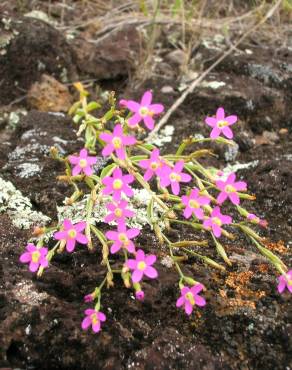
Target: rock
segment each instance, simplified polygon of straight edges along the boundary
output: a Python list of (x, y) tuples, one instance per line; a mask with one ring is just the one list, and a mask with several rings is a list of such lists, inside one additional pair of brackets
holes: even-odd
[(34, 109), (45, 112), (67, 112), (72, 104), (72, 98), (67, 87), (59, 82), (54, 78), (45, 74), (43, 74), (40, 81), (33, 84), (28, 92), (27, 99), (30, 106)]
[[(0, 64), (0, 79), (1, 83), (0, 96), (0, 104), (8, 104), (14, 99), (24, 95), (33, 83), (39, 79), (41, 75), (45, 73), (60, 79), (65, 76), (71, 80), (77, 79), (76, 69), (74, 64), (72, 51), (65, 38), (61, 33), (45, 22), (35, 19), (27, 17), (22, 18), (1, 20), (0, 23), (0, 49), (1, 53)], [(3, 36), (6, 41), (1, 43)]]
[(179, 66), (184, 64), (186, 60), (186, 53), (179, 49), (175, 49), (177, 50), (172, 51), (165, 56), (165, 58), (167, 61)]
[(94, 33), (87, 34), (88, 32), (81, 34), (73, 41), (73, 45), (76, 55), (77, 64), (80, 70), (98, 79), (109, 79), (121, 76), (128, 76), (138, 65), (143, 44), (143, 40), (140, 34), (134, 26), (127, 26), (111, 32), (97, 40)]
[(172, 86), (164, 86), (161, 88), (161, 92), (164, 94), (170, 94), (174, 93), (174, 90)]

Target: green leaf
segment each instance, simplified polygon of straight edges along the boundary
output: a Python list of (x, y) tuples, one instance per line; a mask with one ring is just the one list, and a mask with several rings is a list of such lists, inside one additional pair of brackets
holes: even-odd
[(143, 143), (145, 144), (141, 144), (141, 146), (148, 150), (152, 151), (152, 150), (156, 148), (155, 146), (149, 143)]
[(101, 105), (98, 103), (94, 101), (93, 101), (89, 103), (86, 108), (86, 111), (89, 112), (93, 110), (101, 108)]
[(100, 178), (102, 179), (107, 176), (111, 175), (113, 171), (117, 166), (115, 163), (113, 163), (109, 165), (102, 169), (104, 170), (101, 171)]
[(128, 158), (133, 162), (137, 162), (141, 160), (143, 160), (149, 158), (145, 155), (139, 155), (135, 156), (132, 156)]

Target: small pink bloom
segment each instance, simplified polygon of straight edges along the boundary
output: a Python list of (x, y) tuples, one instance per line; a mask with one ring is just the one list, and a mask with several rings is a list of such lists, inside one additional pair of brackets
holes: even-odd
[(288, 289), (291, 294), (292, 292), (292, 270), (289, 270), (287, 273), (280, 276), (278, 278), (279, 283), (277, 288), (279, 293), (283, 293), (286, 287)]
[(123, 132), (122, 126), (119, 124), (114, 127), (114, 130), (112, 134), (108, 133), (101, 133), (99, 136), (100, 139), (107, 143), (107, 144), (102, 151), (102, 155), (106, 157), (108, 156), (115, 151), (118, 158), (122, 160), (126, 158), (125, 146), (128, 146), (133, 145), (136, 143), (136, 139), (133, 137), (124, 135)]
[(143, 160), (142, 160), (139, 162), (139, 166), (147, 170), (146, 171), (144, 175), (144, 177), (145, 181), (149, 181), (153, 176), (155, 174), (162, 168), (163, 162), (160, 158), (159, 155), (159, 149), (153, 149), (153, 150), (149, 159)]
[(233, 125), (237, 120), (237, 116), (233, 115), (225, 117), (225, 113), (223, 108), (222, 107), (218, 108), (216, 113), (216, 117), (208, 117), (205, 119), (205, 123), (213, 128), (211, 132), (210, 136), (213, 140), (220, 136), (221, 133), (229, 139), (233, 139), (233, 133), (229, 126)]
[(249, 213), (247, 217), (248, 220), (253, 223), (261, 226), (265, 228), (268, 226), (268, 222), (266, 220), (262, 219), (261, 219), (254, 214)]
[(226, 181), (218, 180), (216, 181), (216, 185), (221, 191), (217, 198), (217, 203), (222, 204), (228, 197), (232, 203), (236, 205), (239, 205), (240, 201), (240, 199), (237, 193), (237, 191), (245, 191), (247, 190), (247, 186), (246, 182), (242, 181), (235, 182), (236, 178), (236, 177), (235, 173), (230, 173)]
[(201, 307), (207, 304), (204, 298), (199, 295), (199, 291), (200, 292), (203, 290), (204, 286), (199, 283), (190, 288), (185, 286), (181, 290), (181, 295), (178, 299), (176, 303), (176, 307), (179, 307), (184, 306), (185, 311), (187, 315), (191, 315), (194, 306), (196, 305)]
[(136, 259), (128, 259), (126, 266), (132, 270), (133, 270), (132, 275), (132, 280), (135, 284), (136, 283), (142, 280), (144, 274), (145, 275), (152, 279), (157, 278), (158, 274), (156, 269), (152, 267), (156, 260), (156, 256), (154, 255), (145, 255), (144, 251), (140, 249), (136, 252)]
[(128, 101), (129, 100), (121, 99), (119, 102), (119, 104), (122, 108), (127, 107)]
[(21, 263), (29, 263), (29, 269), (31, 272), (35, 272), (38, 270), (39, 266), (44, 267), (42, 268), (48, 267), (48, 263), (49, 263), (46, 257), (48, 252), (48, 249), (43, 247), (39, 248), (37, 248), (34, 244), (30, 243), (26, 246), (26, 252), (25, 252), (21, 255), (19, 259)]
[(203, 219), (204, 217), (204, 212), (202, 208), (200, 207), (203, 205), (208, 205), (210, 202), (210, 198), (207, 196), (200, 196), (200, 194), (199, 189), (195, 188), (193, 188), (189, 196), (182, 196), (182, 202), (186, 207), (184, 211), (184, 217), (186, 218), (190, 218), (193, 213), (198, 219)]
[(92, 330), (96, 333), (100, 331), (101, 327), (101, 322), (105, 322), (106, 321), (106, 317), (105, 314), (99, 311), (97, 311), (94, 309), (86, 309), (84, 312), (86, 316), (83, 320), (81, 326), (83, 330), (87, 330), (90, 326), (92, 326)]
[(133, 253), (135, 252), (135, 246), (131, 239), (135, 238), (140, 232), (140, 230), (136, 228), (128, 229), (128, 231), (125, 225), (121, 225), (118, 227), (118, 231), (110, 231), (106, 232), (106, 237), (110, 240), (115, 241), (112, 245), (110, 250), (112, 254), (118, 252), (121, 248), (125, 248), (128, 252)]
[(221, 214), (220, 208), (218, 206), (213, 209), (213, 210), (210, 217), (203, 222), (203, 226), (208, 230), (212, 229), (213, 232), (216, 237), (220, 237), (222, 232), (222, 230), (221, 226), (224, 224), (229, 224), (232, 222), (232, 218), (230, 216)]
[(137, 300), (142, 301), (143, 301), (145, 296), (144, 291), (140, 290), (141, 291), (136, 291), (135, 296)]
[(162, 167), (162, 168), (159, 172), (160, 181), (160, 185), (163, 187), (167, 187), (167, 186), (171, 185), (171, 188), (174, 195), (178, 195), (180, 191), (180, 182), (186, 183), (191, 181), (191, 176), (188, 174), (182, 172), (184, 166), (184, 162), (185, 161), (181, 160), (175, 164), (173, 168), (170, 167), (166, 165)]
[(73, 225), (70, 220), (66, 219), (63, 222), (63, 224), (62, 229), (54, 234), (54, 238), (57, 240), (62, 240), (60, 241), (66, 242), (66, 249), (68, 252), (72, 252), (75, 248), (76, 241), (82, 244), (87, 244), (88, 240), (86, 236), (81, 233), (86, 227), (86, 222), (80, 222), (78, 223)]
[(154, 127), (154, 121), (153, 116), (156, 114), (162, 113), (165, 107), (161, 104), (151, 104), (152, 100), (152, 95), (151, 91), (146, 91), (143, 96), (140, 103), (131, 100), (127, 101), (127, 108), (135, 114), (128, 120), (129, 126), (133, 127), (140, 123), (143, 119), (145, 126), (151, 131)]
[(133, 196), (134, 194), (133, 190), (127, 185), (134, 181), (134, 177), (131, 175), (123, 175), (122, 171), (120, 168), (116, 168), (113, 172), (112, 177), (108, 176), (102, 179), (102, 183), (106, 186), (105, 187), (102, 192), (105, 195), (113, 194), (113, 200), (118, 202), (121, 198), (122, 193), (123, 193), (129, 197)]
[(85, 175), (90, 176), (94, 173), (91, 167), (93, 165), (97, 162), (97, 158), (93, 156), (88, 156), (88, 152), (86, 149), (82, 149), (79, 154), (79, 156), (70, 155), (69, 158), (69, 162), (74, 165), (72, 172), (72, 175), (75, 176), (83, 172)]
[(88, 303), (93, 301), (94, 299), (94, 293), (90, 293), (92, 294), (89, 294), (85, 296), (84, 297), (84, 302)]
[(136, 214), (134, 212), (128, 209), (127, 210), (128, 202), (124, 200), (119, 201), (121, 202), (115, 203), (115, 202), (106, 204), (106, 208), (111, 212), (105, 217), (104, 221), (107, 223), (111, 223), (109, 222), (116, 221), (118, 225), (118, 226), (123, 225), (125, 225), (125, 219), (128, 217), (132, 217)]

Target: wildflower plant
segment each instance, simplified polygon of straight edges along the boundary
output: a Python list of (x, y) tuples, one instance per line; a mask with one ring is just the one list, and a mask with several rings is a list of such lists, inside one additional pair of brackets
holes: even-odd
[[(80, 99), (74, 104), (69, 112), (78, 128), (77, 136), (84, 134), (84, 146), (79, 153), (73, 153), (67, 157), (62, 157), (54, 147), (51, 151), (52, 156), (64, 164), (66, 173), (58, 178), (73, 187), (73, 194), (64, 202), (70, 206), (87, 194), (85, 219), (77, 223), (66, 219), (37, 233), (37, 245), (29, 244), (20, 258), (20, 262), (29, 264), (30, 271), (35, 272), (40, 276), (49, 265), (56, 253), (72, 253), (80, 244), (91, 249), (101, 249), (101, 264), (107, 269), (104, 278), (93, 291), (83, 298), (88, 305), (81, 327), (85, 330), (91, 327), (94, 332), (99, 332), (107, 317), (101, 311), (103, 289), (113, 286), (116, 274), (121, 277), (126, 287), (133, 290), (137, 300), (143, 301), (145, 296), (143, 289), (143, 280), (160, 278), (157, 269), (157, 258), (161, 251), (157, 249), (156, 255), (146, 253), (137, 242), (137, 238), (143, 231), (136, 228), (129, 228), (127, 224), (128, 220), (135, 217), (135, 211), (129, 206), (134, 193), (133, 188), (141, 188), (148, 192), (150, 201), (147, 206), (147, 216), (148, 222), (160, 245), (168, 247), (169, 255), (178, 274), (177, 307), (183, 307), (188, 316), (193, 310), (206, 304), (205, 298), (198, 294), (204, 294), (204, 285), (185, 273), (181, 260), (181, 251), (186, 255), (197, 258), (213, 268), (225, 271), (225, 266), (205, 255), (194, 251), (193, 246), (212, 244), (227, 265), (232, 265), (223, 243), (227, 239), (234, 240), (236, 231), (243, 233), (280, 273), (278, 290), (281, 294), (286, 288), (291, 292), (292, 275), (283, 262), (264, 245), (264, 240), (253, 228), (259, 226), (266, 227), (267, 223), (243, 207), (242, 200), (254, 200), (255, 196), (247, 193), (247, 183), (237, 180), (233, 172), (225, 180), (218, 169), (204, 167), (199, 160), (201, 156), (212, 154), (210, 150), (202, 149), (191, 151), (199, 143), (214, 141), (220, 144), (233, 145), (231, 126), (237, 122), (236, 115), (226, 116), (223, 108), (218, 109), (215, 117), (206, 118), (207, 125), (213, 127), (209, 138), (190, 137), (182, 141), (176, 152), (162, 155), (155, 146), (137, 138), (136, 134), (146, 130), (139, 125), (143, 123), (148, 131), (154, 128), (156, 115), (163, 113), (164, 108), (162, 104), (152, 103), (153, 97), (150, 91), (145, 92), (140, 102), (122, 99), (117, 106), (113, 92), (109, 97), (109, 110), (98, 118), (91, 112), (100, 108), (97, 102), (88, 102), (88, 93), (79, 82), (76, 86), (80, 94)], [(170, 240), (169, 231), (176, 224), (195, 230), (199, 238), (195, 240)], [(95, 208), (105, 196), (109, 199), (105, 206), (107, 212), (103, 225), (95, 224), (92, 214)], [(109, 160), (104, 168), (96, 170), (97, 157), (100, 153)], [(52, 235), (55, 242), (50, 248), (44, 245), (47, 235)], [(119, 267), (112, 268), (111, 254), (119, 257)], [(226, 213), (233, 207), (232, 217)], [(189, 154), (185, 154), (187, 148)]]

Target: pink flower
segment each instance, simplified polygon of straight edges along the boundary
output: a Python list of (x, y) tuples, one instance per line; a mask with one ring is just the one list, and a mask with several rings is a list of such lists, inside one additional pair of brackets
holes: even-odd
[(180, 307), (184, 305), (184, 308), (187, 315), (191, 314), (195, 305), (199, 306), (203, 307), (202, 306), (206, 305), (206, 302), (204, 298), (198, 295), (200, 294), (197, 293), (201, 292), (204, 287), (202, 284), (199, 283), (190, 288), (185, 286), (181, 289), (181, 295), (178, 299), (176, 303), (176, 307)]
[(208, 117), (205, 119), (205, 123), (213, 128), (211, 132), (210, 136), (213, 140), (220, 136), (221, 133), (229, 139), (233, 139), (233, 133), (229, 126), (233, 125), (237, 120), (237, 116), (233, 115), (225, 117), (225, 113), (223, 108), (219, 107), (221, 108), (218, 108), (216, 114), (216, 118), (214, 117)]
[(144, 291), (140, 290), (141, 291), (136, 291), (135, 294), (136, 299), (140, 301), (143, 301), (145, 296)]
[(95, 296), (94, 293), (90, 293), (92, 294), (85, 295), (84, 298), (84, 302), (88, 303), (93, 301)]
[(232, 222), (232, 218), (230, 216), (226, 215), (222, 215), (219, 207), (217, 206), (212, 210), (211, 217), (210, 217), (203, 222), (203, 226), (208, 230), (212, 229), (213, 232), (216, 237), (220, 237), (222, 232), (222, 230), (221, 226), (224, 224), (229, 224)]
[(100, 331), (101, 327), (101, 322), (105, 322), (106, 321), (106, 317), (105, 314), (99, 311), (97, 311), (94, 309), (86, 309), (84, 312), (86, 316), (83, 320), (81, 326), (83, 330), (87, 330), (90, 326), (92, 326), (92, 330), (96, 333)]
[(132, 217), (136, 214), (134, 212), (128, 209), (127, 208), (128, 202), (124, 200), (122, 200), (118, 203), (107, 203), (106, 208), (112, 213), (110, 213), (106, 216), (104, 220), (107, 223), (111, 223), (109, 222), (116, 221), (118, 225), (118, 226), (126, 224), (125, 223), (125, 219), (128, 217)]
[(105, 132), (100, 134), (99, 138), (107, 143), (107, 144), (102, 151), (102, 155), (106, 157), (108, 156), (115, 151), (118, 158), (122, 160), (126, 158), (125, 146), (133, 145), (136, 143), (136, 139), (133, 137), (124, 135), (123, 132), (122, 126), (119, 124), (114, 127), (114, 130), (112, 134), (106, 133)]
[(63, 224), (62, 229), (54, 234), (54, 238), (57, 240), (62, 240), (60, 241), (66, 242), (66, 249), (68, 252), (72, 252), (75, 248), (76, 241), (82, 244), (87, 244), (88, 240), (86, 236), (80, 233), (86, 228), (86, 222), (80, 222), (76, 224), (73, 225), (70, 220), (66, 219), (63, 222)]
[(235, 182), (236, 177), (235, 173), (230, 173), (226, 181), (218, 180), (216, 181), (216, 185), (221, 191), (217, 198), (217, 203), (222, 204), (228, 197), (232, 203), (236, 205), (239, 205), (240, 201), (240, 199), (237, 193), (237, 191), (243, 191), (247, 190), (247, 186), (246, 182), (242, 181)]
[(92, 175), (93, 171), (91, 167), (93, 165), (97, 162), (97, 158), (92, 156), (88, 156), (88, 153), (86, 149), (82, 149), (80, 152), (79, 156), (70, 155), (69, 158), (69, 162), (74, 165), (72, 172), (72, 175), (75, 176), (83, 172), (85, 175), (90, 176)]
[(36, 272), (40, 266), (44, 268), (47, 267), (49, 263), (46, 257), (48, 252), (48, 249), (43, 247), (39, 248), (37, 248), (34, 244), (30, 243), (26, 246), (26, 252), (25, 252), (21, 255), (19, 259), (21, 263), (29, 263), (29, 270), (32, 272)]
[(279, 283), (277, 288), (279, 293), (283, 293), (286, 287), (290, 291), (288, 292), (292, 293), (292, 270), (289, 270), (287, 273), (280, 276), (278, 278)]
[(122, 192), (129, 197), (133, 196), (134, 193), (132, 189), (127, 185), (134, 181), (134, 177), (131, 175), (124, 175), (123, 177), (122, 171), (120, 168), (116, 168), (113, 172), (112, 177), (108, 176), (104, 178), (103, 177), (102, 183), (106, 186), (102, 191), (104, 195), (114, 194), (113, 195), (113, 200), (118, 202), (121, 198)]
[(122, 99), (119, 101), (119, 104), (122, 108), (127, 107), (128, 103), (128, 100)]
[(199, 193), (199, 189), (195, 188), (193, 188), (189, 196), (182, 196), (182, 202), (186, 207), (184, 211), (184, 217), (186, 218), (190, 218), (192, 214), (196, 214), (194, 215), (199, 219), (203, 219), (204, 217), (204, 212), (202, 208), (200, 206), (204, 205), (208, 205), (210, 202), (210, 198), (206, 196), (200, 196)]
[(133, 253), (135, 252), (135, 246), (131, 239), (135, 238), (140, 232), (140, 230), (136, 228), (128, 229), (128, 231), (125, 225), (121, 225), (118, 227), (118, 231), (110, 231), (106, 232), (106, 237), (110, 240), (114, 241), (113, 245), (112, 245), (110, 250), (112, 254), (118, 252), (121, 248), (125, 248), (128, 252)]
[(184, 166), (184, 162), (185, 161), (181, 160), (175, 164), (173, 168), (170, 167), (166, 165), (162, 167), (162, 168), (159, 172), (160, 180), (160, 184), (162, 187), (166, 187), (170, 185), (171, 185), (171, 188), (174, 195), (178, 195), (180, 191), (180, 187), (179, 183), (181, 182), (186, 183), (191, 181), (191, 176), (188, 174), (182, 172)]
[(165, 107), (161, 104), (151, 104), (152, 100), (152, 95), (151, 91), (146, 91), (143, 96), (140, 103), (131, 100), (127, 101), (126, 105), (128, 109), (134, 113), (134, 114), (128, 121), (129, 126), (135, 126), (143, 120), (146, 127), (150, 130), (154, 129), (154, 123), (153, 116), (156, 114), (162, 113)]
[(249, 213), (247, 217), (248, 220), (253, 223), (261, 226), (265, 228), (267, 227), (268, 223), (266, 220), (262, 219), (261, 219), (257, 216), (255, 214)]
[(156, 256), (154, 255), (145, 255), (144, 251), (140, 249), (136, 252), (136, 259), (128, 259), (126, 263), (126, 266), (132, 270), (133, 270), (132, 276), (132, 280), (135, 284), (136, 283), (142, 280), (144, 274), (145, 275), (152, 279), (157, 278), (158, 274), (156, 269), (152, 267), (156, 260)]
[(153, 150), (149, 159), (143, 160), (142, 159), (139, 163), (139, 166), (147, 170), (146, 171), (144, 175), (144, 177), (145, 181), (149, 181), (153, 176), (155, 174), (162, 168), (164, 162), (160, 159), (159, 154), (159, 149), (153, 149)]

